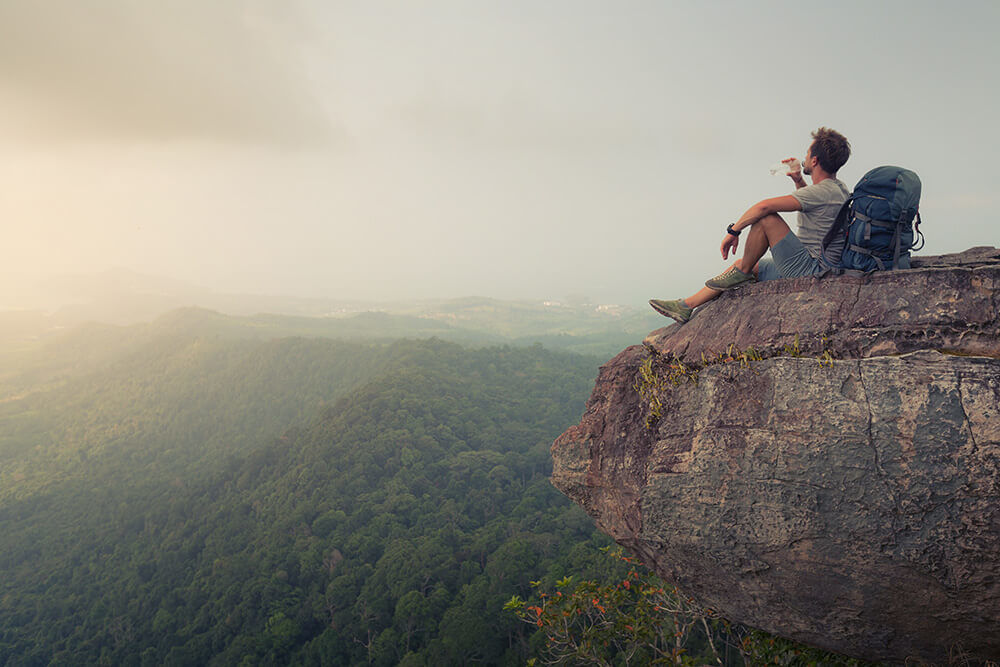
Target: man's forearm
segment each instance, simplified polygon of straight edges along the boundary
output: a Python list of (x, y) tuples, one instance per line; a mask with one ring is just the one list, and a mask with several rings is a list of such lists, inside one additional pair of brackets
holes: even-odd
[(746, 211), (733, 226), (733, 231), (740, 231), (752, 225), (762, 218), (772, 212), (760, 203), (758, 203)]
[(731, 227), (732, 233), (737, 234), (742, 230), (752, 225), (771, 214), (801, 210), (801, 202), (793, 195), (786, 195), (760, 201), (748, 209)]

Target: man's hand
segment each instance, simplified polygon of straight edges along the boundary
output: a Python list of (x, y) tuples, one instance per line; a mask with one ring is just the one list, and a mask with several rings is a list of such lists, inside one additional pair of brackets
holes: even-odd
[(724, 260), (727, 259), (730, 252), (735, 256), (739, 243), (739, 237), (727, 232), (720, 247), (721, 253)]
[(801, 164), (796, 157), (789, 157), (780, 161), (788, 167), (787, 175), (792, 176), (795, 174), (801, 174)]
[(797, 187), (801, 187), (805, 186), (805, 182), (802, 177), (801, 164), (797, 158), (791, 157), (781, 161), (788, 166), (788, 171), (786, 175), (790, 177)]

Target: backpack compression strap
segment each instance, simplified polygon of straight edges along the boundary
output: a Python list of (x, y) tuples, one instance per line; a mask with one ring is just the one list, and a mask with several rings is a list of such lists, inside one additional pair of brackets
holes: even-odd
[[(918, 211), (916, 215), (916, 233), (920, 239), (920, 247), (916, 246), (915, 240), (906, 248), (901, 247), (903, 228), (909, 223), (904, 222), (905, 216), (905, 210), (896, 223), (874, 220), (859, 213), (855, 213), (856, 218), (866, 223), (866, 240), (870, 238), (872, 225), (893, 229), (893, 235), (890, 245), (893, 250), (892, 260), (890, 268), (894, 270), (898, 268), (899, 258), (902, 252), (912, 250), (920, 250), (923, 246), (923, 236), (919, 229), (920, 219)], [(857, 253), (869, 256), (876, 264), (879, 270), (885, 270), (886, 266), (882, 259), (870, 250), (863, 247), (848, 243), (846, 247)]]
[(915, 237), (919, 237), (919, 247), (915, 238), (913, 245), (911, 249), (915, 251), (921, 250), (924, 245), (925, 238), (923, 234), (919, 228), (921, 221), (919, 210), (916, 213), (914, 228), (915, 232)]

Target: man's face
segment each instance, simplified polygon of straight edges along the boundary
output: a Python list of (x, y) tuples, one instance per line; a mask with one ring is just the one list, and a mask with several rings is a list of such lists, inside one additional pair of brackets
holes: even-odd
[(811, 146), (807, 151), (806, 155), (802, 164), (802, 170), (805, 175), (812, 175), (812, 167), (811, 162), (812, 158), (811, 153)]

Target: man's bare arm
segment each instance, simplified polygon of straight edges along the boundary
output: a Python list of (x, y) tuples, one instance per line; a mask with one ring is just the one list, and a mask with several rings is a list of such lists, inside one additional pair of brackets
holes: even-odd
[(790, 195), (780, 197), (770, 198), (757, 203), (745, 212), (736, 223), (733, 224), (733, 231), (739, 231), (750, 226), (762, 218), (772, 213), (797, 211), (801, 210), (801, 204), (794, 196)]
[[(748, 209), (738, 221), (732, 225), (733, 231), (737, 232), (755, 223), (768, 215), (775, 213), (801, 210), (801, 204), (794, 196), (789, 195), (781, 197), (773, 198), (762, 201)], [(735, 253), (739, 244), (739, 235), (730, 234), (727, 229), (720, 248), (723, 258), (727, 258), (730, 252)]]

